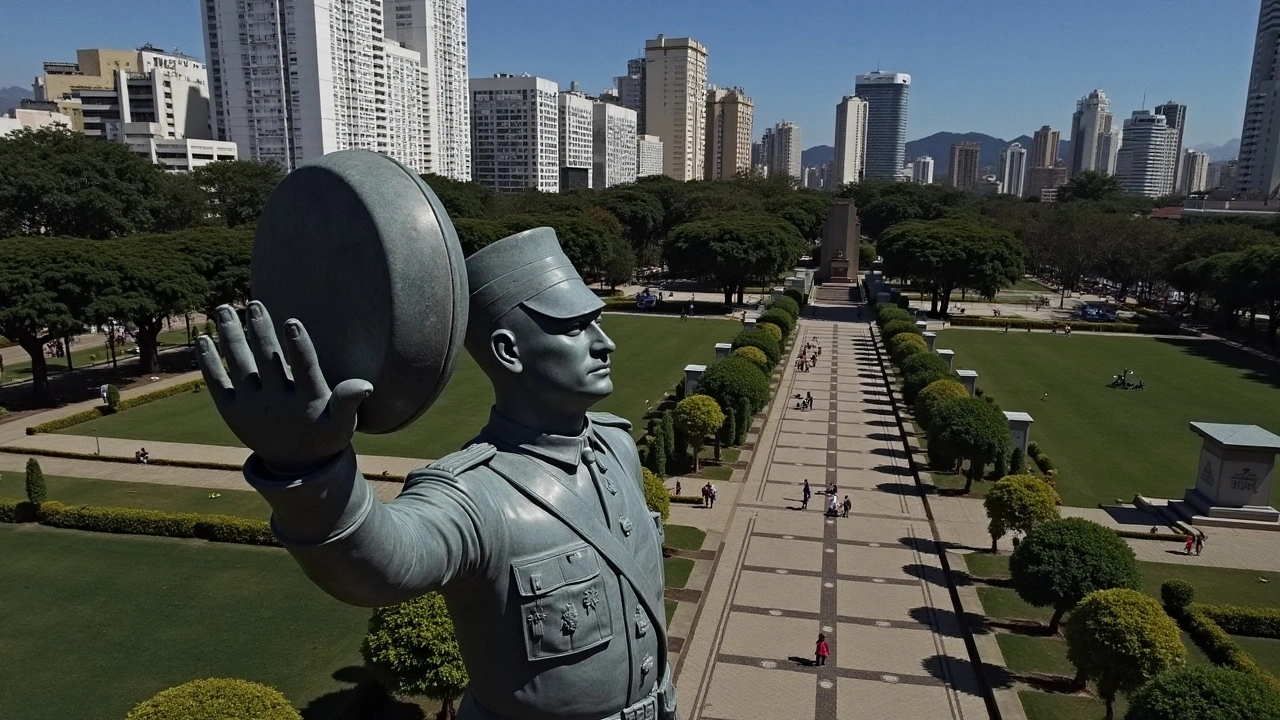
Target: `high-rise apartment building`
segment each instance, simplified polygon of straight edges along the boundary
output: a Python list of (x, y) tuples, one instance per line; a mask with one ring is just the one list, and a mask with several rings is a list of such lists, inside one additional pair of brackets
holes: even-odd
[(1280, 108), (1280, 0), (1262, 0), (1256, 32), (1254, 50), (1250, 75), (1234, 186), (1229, 186), (1245, 197), (1270, 198), (1280, 184), (1280, 125), (1275, 120)]
[(857, 75), (855, 85), (855, 94), (868, 103), (865, 178), (896, 179), (904, 164), (906, 129), (910, 75), (903, 73), (877, 72)]
[(382, 0), (387, 37), (420, 54), (422, 99), (423, 161), (426, 171), (463, 181), (471, 179), (470, 99), (469, 88), (466, 0)]
[(752, 101), (741, 88), (723, 89), (711, 88), (706, 94), (706, 132), (704, 170), (706, 179), (727, 179), (742, 171), (749, 170), (751, 165), (752, 128), (754, 107)]
[(645, 132), (660, 137), (663, 143), (664, 174), (681, 181), (703, 179), (703, 172), (706, 115), (704, 106), (707, 86), (707, 48), (691, 38), (670, 38), (661, 35), (645, 42), (645, 83), (646, 89), (645, 112)]
[(615, 77), (615, 88), (621, 105), (634, 111), (637, 116), (638, 134), (645, 135), (646, 93), (646, 61), (644, 57), (629, 59), (627, 65), (627, 74)]
[(752, 166), (753, 172), (763, 177), (769, 177), (769, 167), (773, 144), (773, 128), (766, 128), (761, 137), (760, 141), (752, 144)]
[(861, 180), (866, 170), (867, 133), (869, 105), (867, 101), (855, 95), (844, 96), (836, 107), (835, 154), (833, 165), (832, 181), (835, 187)]
[(657, 136), (641, 134), (636, 137), (637, 168), (636, 170), (637, 178), (663, 174), (664, 151), (661, 139)]
[(594, 102), (578, 90), (576, 83), (571, 83), (571, 90), (559, 92), (558, 103), (560, 190), (593, 187), (591, 176), (593, 164), (594, 134)]
[(1118, 154), (1116, 176), (1126, 193), (1154, 197), (1168, 195), (1173, 191), (1174, 179), (1176, 131), (1168, 126), (1165, 116), (1139, 109), (1123, 122), (1123, 140)]
[(1060, 141), (1060, 133), (1046, 124), (1034, 133), (1032, 153), (1029, 159), (1029, 167), (1034, 168), (1052, 167), (1057, 163)]
[(932, 184), (934, 173), (934, 161), (932, 157), (928, 156), (916, 157), (912, 164), (912, 181), (919, 184)]
[(1176, 178), (1180, 177), (1180, 164), (1183, 157), (1182, 151), (1187, 109), (1186, 105), (1170, 100), (1165, 103), (1155, 107), (1154, 114), (1165, 116), (1167, 125), (1175, 134), (1175, 185)]
[(1207, 153), (1188, 148), (1182, 155), (1181, 160), (1178, 166), (1180, 171), (1176, 191), (1177, 193), (1185, 196), (1206, 191), (1211, 187), (1208, 181), (1209, 157)]
[(801, 131), (798, 125), (790, 121), (783, 120), (774, 125), (772, 131), (769, 155), (769, 177), (785, 175), (803, 181), (801, 164), (802, 144)]
[(1042, 190), (1046, 189), (1055, 190), (1067, 182), (1067, 169), (1063, 160), (1058, 159), (1052, 167), (1033, 167), (1028, 170), (1024, 191), (1024, 197), (1044, 197)]
[(1216, 188), (1222, 188), (1234, 192), (1239, 184), (1239, 159), (1232, 159), (1213, 164), (1215, 168), (1211, 168), (1211, 172), (1216, 170), (1217, 179), (1215, 183), (1211, 184), (1211, 189)]
[(806, 167), (802, 169), (803, 177), (803, 187), (816, 190), (834, 190), (836, 186), (832, 185), (832, 163), (826, 163), (819, 166), (813, 167)]
[[(395, 155), (406, 143), (389, 138), (391, 100), (429, 118), (424, 109), (422, 51), (409, 45), (398, 49), (387, 41), (383, 0), (347, 0), (337, 3), (300, 0), (291, 3), (274, 0), (204, 0), (203, 24), (213, 102), (214, 131), (218, 139), (236, 142), (244, 158), (276, 162), (286, 169), (333, 151), (356, 148), (384, 152), (422, 172), (429, 170), (426, 151)], [(427, 0), (406, 0), (388, 7), (423, 3)], [(461, 6), (461, 0), (443, 0), (446, 5)], [(415, 106), (406, 105), (415, 94), (419, 99)], [(409, 72), (415, 60), (419, 71)], [(388, 46), (395, 57), (388, 61)]]
[(1026, 149), (1022, 147), (1020, 143), (1015, 142), (1002, 150), (1000, 154), (999, 170), (997, 178), (1001, 184), (1001, 193), (1017, 197), (1022, 197), (1025, 191), (1026, 169)]
[(977, 142), (960, 142), (951, 144), (948, 172), (948, 184), (954, 187), (973, 189), (977, 189), (981, 178), (980, 152), (982, 146)]
[(637, 115), (634, 110), (608, 102), (595, 102), (592, 107), (593, 113), (593, 149), (592, 188), (601, 189), (620, 184), (634, 182), (637, 176), (638, 149), (637, 144)]
[(1073, 116), (1069, 168), (1069, 175), (1074, 176), (1086, 170), (1092, 170), (1107, 175), (1115, 174), (1116, 154), (1120, 146), (1120, 133), (1113, 128), (1113, 116), (1109, 109), (1109, 101), (1103, 90), (1095, 90), (1077, 102), (1077, 108)]
[(414, 169), (423, 168), (422, 172), (431, 167), (429, 138), (431, 127), (428, 114), (423, 109), (427, 99), (422, 91), (425, 74), (420, 61), (421, 54), (403, 47), (397, 41), (387, 40), (385, 49), (387, 82), (385, 124), (380, 126), (380, 151), (399, 160)]
[(556, 82), (527, 75), (498, 74), (491, 78), (471, 78), (471, 103), (473, 179), (477, 182), (500, 192), (519, 192), (530, 188), (550, 192), (558, 192), (560, 172), (558, 86)]

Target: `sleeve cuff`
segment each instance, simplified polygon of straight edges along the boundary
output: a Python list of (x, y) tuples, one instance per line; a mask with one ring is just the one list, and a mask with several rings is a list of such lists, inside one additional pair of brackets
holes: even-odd
[(261, 458), (254, 454), (244, 463), (243, 474), (246, 481), (264, 497), (272, 507), (272, 529), (285, 546), (318, 545), (348, 534), (364, 520), (376, 500), (367, 482), (358, 471), (354, 450), (349, 447), (320, 469), (299, 478), (283, 478), (271, 472)]

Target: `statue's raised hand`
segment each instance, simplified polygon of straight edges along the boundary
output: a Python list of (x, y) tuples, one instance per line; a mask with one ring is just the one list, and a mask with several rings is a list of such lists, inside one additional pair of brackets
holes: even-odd
[(304, 474), (317, 469), (347, 447), (354, 435), (359, 404), (374, 391), (371, 383), (361, 379), (344, 380), (331, 390), (318, 364), (316, 353), (304, 326), (296, 319), (286, 321), (284, 343), (287, 350), (287, 362), (266, 307), (255, 301), (248, 306), (249, 328), (245, 331), (232, 307), (224, 304), (217, 309), (218, 338), (228, 366), (224, 369), (210, 337), (198, 337), (198, 363), (220, 414), (235, 435), (274, 471), (284, 474)]

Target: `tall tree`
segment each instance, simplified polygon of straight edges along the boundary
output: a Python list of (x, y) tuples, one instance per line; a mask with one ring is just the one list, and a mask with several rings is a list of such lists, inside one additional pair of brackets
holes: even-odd
[(483, 218), (491, 212), (494, 204), (494, 195), (491, 189), (476, 182), (463, 182), (432, 173), (422, 175), (423, 179), (437, 195), (451, 219), (455, 221), (461, 218)]
[(116, 318), (126, 318), (135, 326), (141, 372), (145, 374), (159, 371), (157, 338), (168, 318), (201, 309), (208, 298), (208, 285), (187, 258), (174, 252), (165, 235), (114, 240), (103, 246), (103, 250), (116, 270), (117, 284), (97, 299), (97, 308)]
[(175, 253), (187, 259), (192, 267), (204, 280), (207, 295), (199, 309), (211, 317), (215, 308), (221, 304), (244, 305), (250, 297), (250, 263), (252, 254), (253, 234), (248, 228), (227, 229), (214, 227), (193, 229), (166, 235), (160, 240)]
[(222, 218), (228, 228), (232, 228), (245, 224), (256, 222), (271, 192), (284, 176), (279, 166), (270, 162), (235, 160), (214, 162), (197, 169), (193, 174), (196, 182), (208, 192), (212, 211)]
[(735, 292), (739, 303), (744, 301), (746, 285), (753, 280), (772, 280), (798, 260), (805, 247), (798, 232), (789, 222), (769, 215), (729, 214), (679, 225), (671, 232), (663, 248), (664, 258), (673, 271), (690, 276), (715, 278), (723, 291), (726, 304), (733, 303)]
[(1010, 233), (971, 218), (945, 218), (936, 220), (921, 220), (899, 223), (884, 233), (876, 248), (884, 259), (886, 275), (909, 279), (931, 295), (932, 311), (944, 313), (948, 312), (951, 291), (962, 288), (976, 290), (986, 297), (993, 297), (1002, 288), (1012, 284), (1021, 276), (1023, 269), (1023, 247)]

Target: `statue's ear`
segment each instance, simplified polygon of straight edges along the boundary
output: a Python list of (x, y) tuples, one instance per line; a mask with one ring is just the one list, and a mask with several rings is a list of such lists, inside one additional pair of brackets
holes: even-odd
[(489, 345), (494, 357), (499, 364), (512, 372), (517, 373), (522, 372), (522, 364), (514, 334), (510, 330), (500, 329), (491, 333)]

